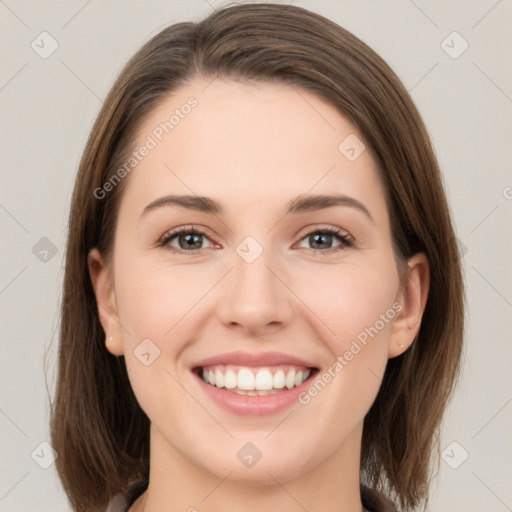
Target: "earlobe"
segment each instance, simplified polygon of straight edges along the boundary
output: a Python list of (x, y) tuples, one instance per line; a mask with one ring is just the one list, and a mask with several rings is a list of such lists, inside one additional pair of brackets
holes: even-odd
[(405, 352), (414, 341), (420, 329), (422, 317), (426, 306), (430, 282), (430, 273), (428, 259), (424, 253), (418, 253), (408, 260), (409, 273), (406, 282), (399, 292), (396, 299), (402, 307), (401, 311), (394, 322), (389, 341), (388, 352), (388, 358), (393, 358), (398, 356)]
[(123, 355), (122, 333), (120, 328), (111, 271), (105, 263), (98, 249), (94, 248), (88, 253), (88, 267), (90, 276), (96, 299), (98, 315), (101, 324), (105, 333), (105, 343), (106, 349), (114, 355), (118, 356)]

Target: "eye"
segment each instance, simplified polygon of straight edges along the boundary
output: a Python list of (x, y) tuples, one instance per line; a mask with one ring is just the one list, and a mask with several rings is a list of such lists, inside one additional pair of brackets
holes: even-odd
[[(182, 254), (188, 253), (201, 254), (203, 249), (212, 248), (214, 245), (201, 228), (194, 226), (184, 226), (167, 232), (159, 241), (158, 245), (172, 252)], [(300, 243), (305, 242), (311, 244), (311, 247), (304, 247), (318, 253), (325, 254), (341, 251), (354, 245), (354, 239), (345, 231), (339, 228), (331, 227), (317, 228), (309, 232), (302, 238)], [(203, 247), (204, 238), (210, 242), (210, 247)], [(337, 241), (339, 245), (332, 247), (333, 241)]]
[[(337, 252), (353, 246), (354, 241), (350, 235), (345, 231), (339, 228), (332, 227), (320, 228), (322, 229), (317, 228), (311, 231), (302, 238), (301, 242), (304, 240), (312, 246), (311, 249), (316, 249), (322, 254)], [(333, 239), (339, 242), (339, 246), (332, 247)]]
[(185, 226), (183, 227), (177, 228), (166, 233), (159, 242), (158, 245), (176, 253), (200, 253), (204, 247), (202, 247), (204, 237), (209, 240), (204, 231), (197, 227), (193, 226)]

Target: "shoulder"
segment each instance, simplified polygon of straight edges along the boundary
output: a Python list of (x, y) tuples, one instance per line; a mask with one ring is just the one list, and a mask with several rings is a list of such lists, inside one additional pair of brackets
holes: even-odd
[[(109, 503), (105, 512), (127, 512), (128, 509), (141, 494), (146, 490), (148, 483), (146, 480), (139, 480), (126, 487), (124, 491), (115, 496)], [(390, 500), (383, 495), (368, 487), (361, 485), (361, 497), (364, 508), (371, 512), (397, 512), (396, 508)]]
[(147, 480), (139, 480), (128, 485), (123, 491), (112, 498), (107, 507), (105, 512), (126, 512), (134, 502), (146, 489), (148, 485)]

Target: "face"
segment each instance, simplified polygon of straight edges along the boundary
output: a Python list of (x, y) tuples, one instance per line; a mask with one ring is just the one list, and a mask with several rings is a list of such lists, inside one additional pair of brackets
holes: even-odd
[[(108, 348), (115, 355), (124, 354), (133, 391), (152, 424), (152, 458), (156, 448), (170, 460), (182, 460), (221, 479), (230, 471), (233, 479), (255, 482), (285, 481), (343, 456), (358, 454), (363, 419), (375, 399), (388, 359), (404, 351), (415, 336), (422, 310), (421, 293), (409, 293), (400, 284), (393, 251), (385, 193), (368, 150), (363, 150), (358, 130), (331, 105), (311, 93), (284, 85), (264, 83), (249, 84), (218, 79), (211, 82), (198, 78), (163, 101), (142, 124), (135, 147), (151, 146), (127, 177), (120, 205), (113, 254), (107, 266), (95, 250), (89, 259), (102, 324), (111, 341)], [(413, 276), (421, 262), (409, 261)]]

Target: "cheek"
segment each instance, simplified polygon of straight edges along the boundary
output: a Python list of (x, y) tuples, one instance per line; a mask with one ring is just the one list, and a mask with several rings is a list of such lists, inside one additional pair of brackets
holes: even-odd
[(305, 280), (302, 276), (298, 294), (304, 301), (320, 322), (324, 324), (326, 334), (325, 338), (334, 354), (338, 355), (349, 349), (352, 341), (357, 340), (364, 344), (365, 339), (387, 339), (396, 312), (393, 307), (398, 285), (398, 277), (393, 263), (386, 264), (375, 262), (370, 265), (353, 263), (341, 264), (338, 268), (331, 266), (315, 269), (314, 279)]
[[(331, 436), (332, 445), (340, 444), (365, 416), (376, 398), (387, 365), (389, 336), (397, 311), (393, 306), (395, 302), (397, 278), (390, 267), (386, 272), (354, 266), (335, 273), (327, 272), (322, 280), (322, 272), (317, 272), (308, 294), (309, 300), (308, 305), (319, 317), (321, 321), (329, 329), (321, 328), (326, 333), (322, 340), (331, 355), (316, 381), (298, 397), (306, 412), (314, 410), (318, 431), (329, 431), (334, 423), (340, 427)], [(329, 284), (321, 287), (321, 282)]]
[(133, 263), (133, 259), (128, 266), (128, 259), (120, 259), (116, 276), (116, 295), (119, 315), (127, 330), (133, 335), (151, 338), (162, 342), (171, 335), (171, 331), (186, 318), (187, 314), (204, 294), (208, 289), (208, 284), (201, 280), (200, 273), (193, 270), (193, 265), (177, 267), (167, 267), (161, 263), (153, 265), (151, 261), (143, 262), (139, 265)]
[[(123, 327), (123, 343), (125, 360), (132, 388), (140, 406), (150, 418), (166, 418), (171, 410), (190, 410), (193, 405), (180, 384), (181, 374), (176, 364), (189, 339), (195, 339), (190, 330), (194, 322), (194, 306), (205, 292), (204, 287), (197, 284), (197, 273), (193, 271), (193, 265), (179, 267), (163, 266), (161, 262), (156, 266), (149, 258), (131, 256), (126, 252), (116, 262), (117, 266), (115, 275), (117, 308), (120, 322)], [(200, 416), (200, 411), (193, 410), (194, 414)]]

